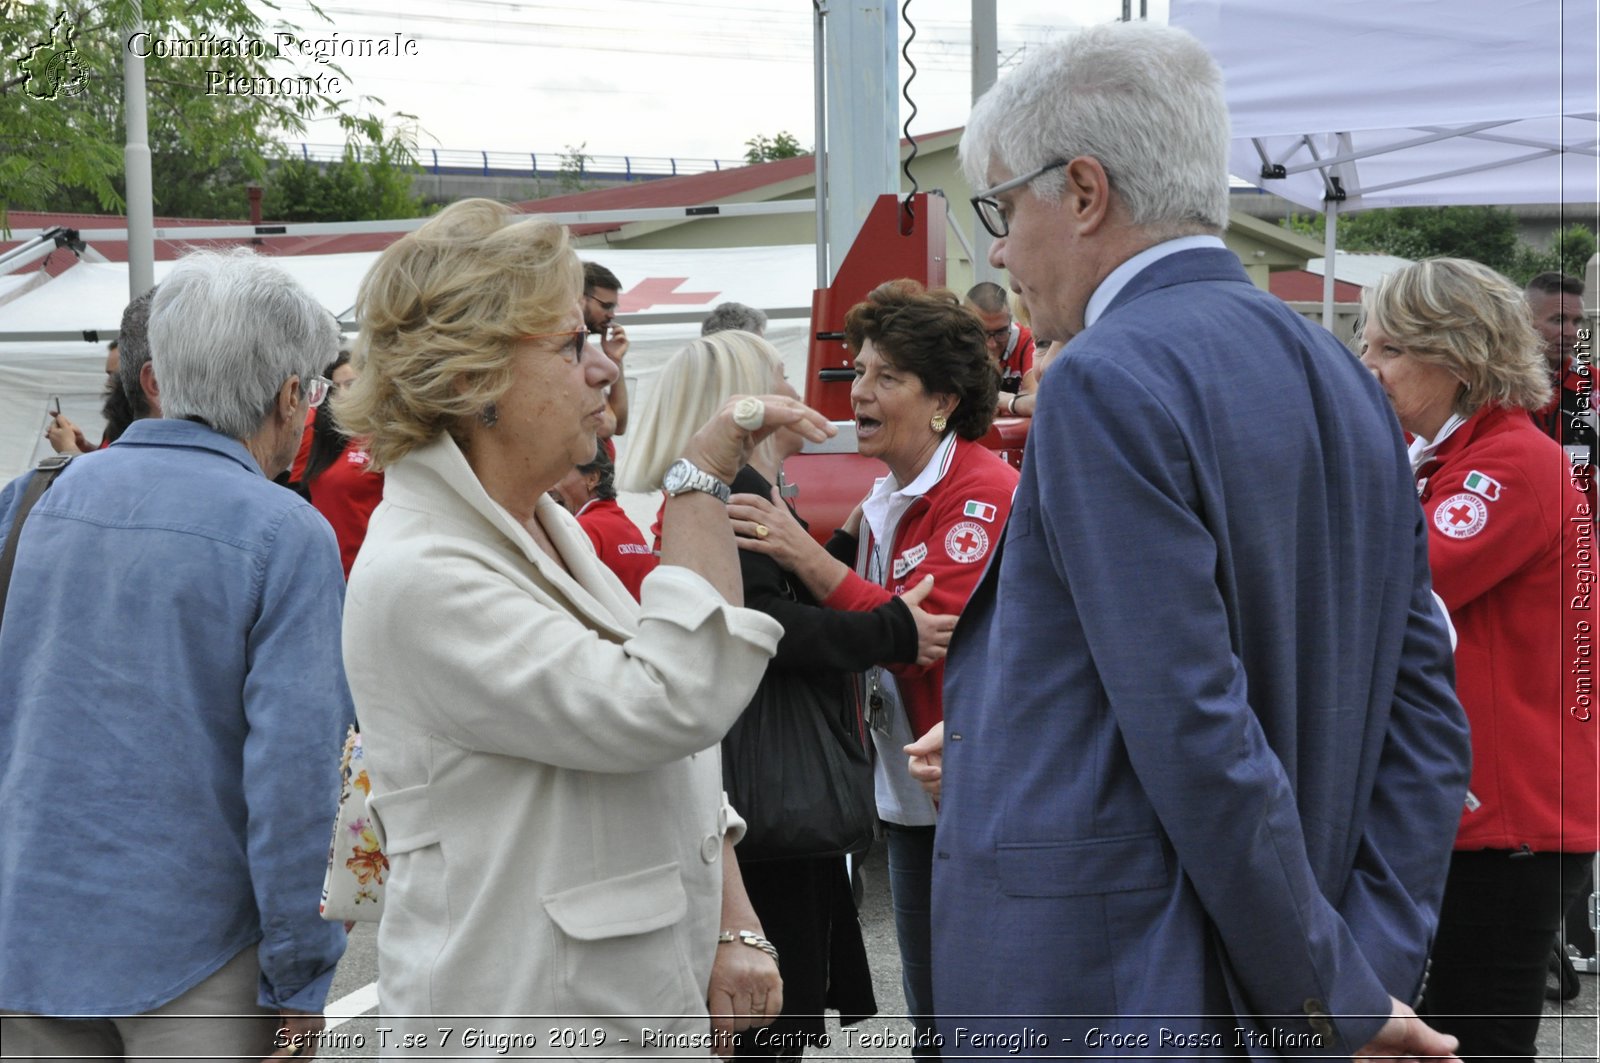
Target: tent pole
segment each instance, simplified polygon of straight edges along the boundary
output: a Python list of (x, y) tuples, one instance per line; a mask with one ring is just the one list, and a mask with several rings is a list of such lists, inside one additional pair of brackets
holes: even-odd
[(1322, 325), (1331, 332), (1334, 324), (1334, 293), (1336, 238), (1338, 210), (1338, 199), (1326, 199), (1323, 295), (1323, 308)]

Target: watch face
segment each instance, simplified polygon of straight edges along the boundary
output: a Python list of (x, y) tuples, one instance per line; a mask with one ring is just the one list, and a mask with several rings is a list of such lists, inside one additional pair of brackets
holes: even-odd
[(690, 470), (687, 462), (680, 458), (670, 466), (663, 479), (663, 488), (669, 493), (675, 493), (683, 489), (688, 479)]

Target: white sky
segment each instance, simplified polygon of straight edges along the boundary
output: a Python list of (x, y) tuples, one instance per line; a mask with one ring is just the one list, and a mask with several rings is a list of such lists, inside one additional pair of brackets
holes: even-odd
[[(386, 0), (382, 5), (336, 0), (320, 4), (333, 23), (317, 23), (305, 0), (282, 0), (282, 18), (314, 37), (365, 38), (400, 34), (418, 40), (416, 57), (338, 59), (354, 83), (342, 94), (381, 96), (388, 111), (410, 111), (420, 121), (420, 147), (556, 153), (581, 143), (590, 156), (624, 155), (740, 159), (748, 138), (788, 130), (810, 149), (813, 138), (812, 3), (808, 0), (595, 0), (561, 3), (506, 0)], [(919, 109), (912, 133), (929, 133), (963, 124), (970, 105), (970, 0), (910, 0), (909, 16), (919, 29), (910, 51), (919, 71), (910, 91)], [(1026, 50), (1077, 26), (1119, 18), (1122, 0), (997, 0), (1002, 72)], [(338, 141), (334, 129), (314, 127), (308, 137), (314, 144)], [(1150, 18), (1166, 19), (1167, 0), (1151, 0)]]

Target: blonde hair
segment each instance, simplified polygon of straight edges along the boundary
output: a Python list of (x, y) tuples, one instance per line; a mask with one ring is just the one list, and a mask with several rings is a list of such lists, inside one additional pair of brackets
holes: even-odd
[[(646, 491), (658, 488), (668, 466), (682, 454), (691, 436), (700, 429), (733, 394), (762, 395), (771, 393), (783, 375), (781, 355), (769, 342), (751, 333), (732, 329), (703, 337), (680, 349), (664, 366), (655, 385), (632, 420), (627, 444), (617, 471), (616, 484), (620, 491)], [(756, 449), (756, 456), (775, 461), (771, 436)]]
[(1468, 417), (1487, 404), (1537, 409), (1548, 403), (1552, 388), (1541, 345), (1521, 291), (1499, 273), (1475, 261), (1451, 258), (1434, 258), (1416, 262), (1384, 277), (1377, 287), (1363, 291), (1360, 331), (1368, 320), (1417, 361), (1443, 366), (1465, 384), (1454, 406), (1457, 413)]
[(498, 202), (480, 198), (459, 201), (385, 250), (360, 285), (356, 309), (362, 327), (351, 357), (360, 377), (335, 404), (335, 415), (346, 433), (366, 439), (373, 467), (382, 469), (497, 401), (512, 385), (512, 347), (524, 336), (558, 330), (574, 312), (582, 286), (582, 268), (564, 227), (542, 216), (523, 217)]

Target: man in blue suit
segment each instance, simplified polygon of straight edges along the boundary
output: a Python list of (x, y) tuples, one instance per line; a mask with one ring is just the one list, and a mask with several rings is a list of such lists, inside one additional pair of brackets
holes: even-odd
[(1045, 374), (1004, 546), (963, 617), (950, 652), (933, 900), (934, 990), (945, 1054), (1165, 1055), (1444, 1054), (1455, 1044), (1413, 1016), (1468, 775), (1467, 723), (1453, 693), (1449, 637), (1430, 591), (1425, 534), (1401, 435), (1377, 383), (1338, 342), (1253, 285), (1220, 237), (1227, 221), (1227, 121), (1219, 70), (1193, 37), (1161, 25), (1099, 25), (1040, 52), (978, 102), (962, 143), (962, 159), (995, 242), (990, 262), (1008, 270), (1042, 338), (1071, 341)]

